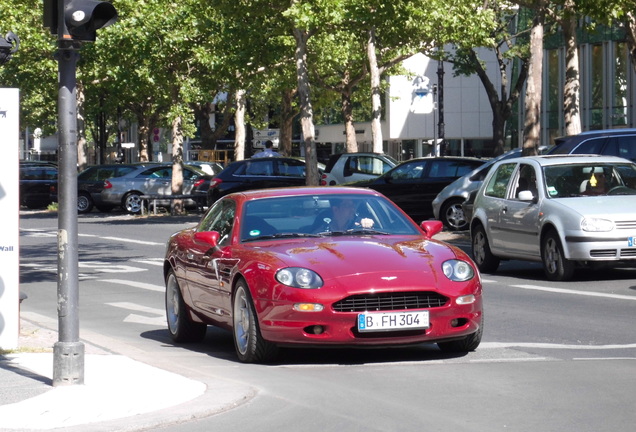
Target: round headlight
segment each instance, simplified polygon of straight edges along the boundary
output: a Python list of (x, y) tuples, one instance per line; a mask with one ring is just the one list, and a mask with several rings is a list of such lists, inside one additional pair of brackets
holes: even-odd
[(614, 222), (610, 220), (598, 218), (584, 218), (581, 222), (581, 230), (589, 232), (606, 232), (610, 231), (614, 229)]
[(442, 269), (444, 273), (447, 278), (453, 281), (465, 281), (469, 280), (473, 278), (475, 273), (472, 266), (468, 263), (464, 261), (458, 260), (451, 260), (445, 261), (442, 265)]
[(280, 283), (292, 287), (307, 289), (312, 289), (322, 287), (323, 282), (320, 276), (312, 270), (304, 268), (297, 268), (292, 267), (288, 268), (282, 269), (276, 273), (276, 280)]

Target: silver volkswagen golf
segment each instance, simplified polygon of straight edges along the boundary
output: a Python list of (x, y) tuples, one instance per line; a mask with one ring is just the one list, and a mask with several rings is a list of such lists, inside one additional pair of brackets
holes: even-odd
[(470, 226), (473, 258), (480, 270), (486, 273), (497, 271), (501, 259), (516, 259), (542, 262), (546, 276), (549, 280), (562, 281), (571, 279), (577, 265), (636, 265), (636, 163), (618, 157), (591, 155), (559, 155), (526, 157), (499, 161), (489, 172), (477, 194)]

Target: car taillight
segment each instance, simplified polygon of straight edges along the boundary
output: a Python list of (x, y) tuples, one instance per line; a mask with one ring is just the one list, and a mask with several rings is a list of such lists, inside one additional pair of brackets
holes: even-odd
[(205, 182), (205, 179), (200, 179), (196, 181), (195, 181), (193, 186), (195, 187), (199, 187), (201, 185)]
[(327, 185), (327, 184), (326, 180), (327, 176), (326, 174), (322, 174), (320, 180), (320, 185)]
[(215, 178), (211, 180), (210, 184), (210, 188), (212, 188), (216, 187), (223, 182), (222, 181), (222, 180), (218, 178)]
[(107, 189), (112, 188), (112, 184), (107, 180), (105, 180), (104, 183), (104, 189)]

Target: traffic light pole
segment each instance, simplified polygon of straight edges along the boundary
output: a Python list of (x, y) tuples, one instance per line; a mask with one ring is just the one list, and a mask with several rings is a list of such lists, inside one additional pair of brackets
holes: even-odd
[(57, 56), (59, 78), (58, 101), (58, 166), (59, 170), (58, 183), (58, 244), (57, 248), (58, 276), (57, 284), (58, 332), (58, 341), (54, 345), (53, 386), (80, 384), (84, 384), (84, 344), (79, 341), (79, 298), (77, 188), (77, 129), (76, 68), (79, 55), (74, 41), (59, 40)]

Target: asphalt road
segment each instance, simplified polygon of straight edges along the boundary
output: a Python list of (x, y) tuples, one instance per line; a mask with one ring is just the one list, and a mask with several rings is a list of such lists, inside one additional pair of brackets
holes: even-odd
[[(252, 386), (255, 396), (241, 406), (217, 415), (161, 429), (168, 431), (200, 431), (236, 429), (242, 431), (496, 431), (633, 431), (636, 423), (636, 334), (636, 270), (579, 271), (574, 282), (555, 283), (546, 281), (539, 264), (506, 261), (495, 275), (483, 275), (486, 325), (483, 342), (477, 351), (461, 357), (443, 354), (433, 345), (391, 349), (342, 350), (288, 349), (279, 363), (272, 365), (243, 365), (236, 360), (230, 333), (210, 328), (203, 343), (179, 347), (170, 342), (165, 327), (161, 265), (166, 240), (172, 232), (195, 223), (199, 216), (144, 218), (93, 213), (79, 217), (80, 293), (80, 336), (102, 348), (212, 385), (221, 380)], [(57, 220), (49, 214), (28, 212), (21, 215), (21, 288), (29, 297), (21, 307), (24, 313), (56, 326), (56, 242)]]

